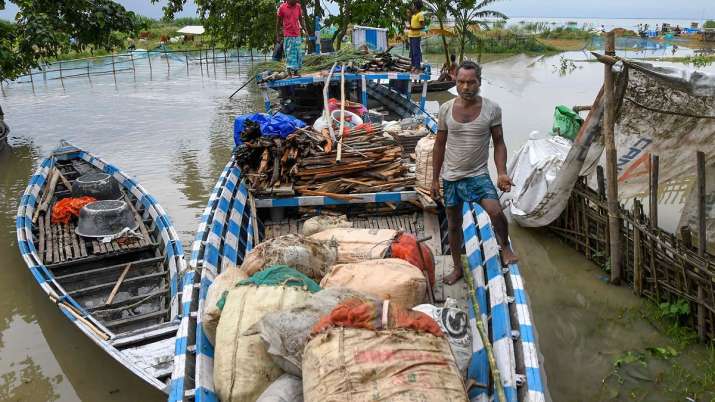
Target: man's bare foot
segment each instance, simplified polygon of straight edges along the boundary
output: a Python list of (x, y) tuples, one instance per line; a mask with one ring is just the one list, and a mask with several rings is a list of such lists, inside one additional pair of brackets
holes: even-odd
[(501, 253), (502, 262), (503, 266), (507, 266), (511, 264), (519, 262), (518, 261), (518, 256), (512, 251), (511, 247), (507, 246), (502, 248)]
[(464, 269), (455, 267), (451, 273), (443, 279), (444, 284), (448, 285), (452, 285), (462, 278), (463, 276), (463, 270)]

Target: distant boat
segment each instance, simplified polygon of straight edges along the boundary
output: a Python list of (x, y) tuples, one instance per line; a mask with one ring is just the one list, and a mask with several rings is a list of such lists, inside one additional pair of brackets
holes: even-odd
[[(440, 81), (432, 80), (427, 82), (427, 92), (439, 92), (446, 91), (452, 88), (456, 85), (456, 81)], [(413, 94), (420, 93), (422, 92), (422, 81), (413, 83), (411, 90)]]
[[(89, 338), (120, 363), (153, 387), (165, 392), (174, 366), (175, 339), (179, 325), (179, 307), (178, 278), (185, 267), (182, 245), (165, 211), (143, 187), (120, 170), (87, 152), (63, 141), (60, 146), (42, 161), (21, 198), (16, 219), (16, 227), (18, 246), (30, 272), (52, 303)], [(135, 218), (137, 236), (121, 238), (106, 242), (94, 237), (79, 236), (73, 221), (68, 224), (51, 222), (52, 205), (57, 201), (72, 196), (71, 188), (79, 176), (87, 173), (106, 174), (119, 185), (112, 192), (121, 194), (119, 199), (125, 202), (124, 210)], [(46, 198), (50, 204), (46, 211), (36, 213)]]

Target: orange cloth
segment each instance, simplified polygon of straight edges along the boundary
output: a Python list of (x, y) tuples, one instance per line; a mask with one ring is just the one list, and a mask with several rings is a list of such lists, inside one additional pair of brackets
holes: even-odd
[[(391, 245), (391, 257), (402, 259), (419, 268), (427, 277), (433, 287), (435, 286), (435, 269), (434, 258), (429, 248), (424, 243), (420, 243), (418, 248), (417, 238), (413, 235), (408, 233), (401, 233)], [(420, 257), (420, 251), (421, 249), (422, 257)]]
[(88, 204), (96, 201), (95, 197), (85, 196), (86, 197), (70, 198), (64, 198), (59, 201), (53, 206), (51, 216), (51, 222), (54, 224), (60, 223), (64, 224), (68, 224), (73, 217), (79, 216), (80, 209)]
[[(423, 313), (407, 309), (395, 303), (369, 302), (357, 299), (349, 299), (339, 305), (330, 313), (322, 318), (312, 329), (312, 334), (314, 335), (334, 327), (342, 327), (373, 330), (408, 329), (430, 333), (436, 336), (444, 336), (438, 324), (430, 317)], [(386, 318), (383, 311), (387, 306), (388, 312)]]

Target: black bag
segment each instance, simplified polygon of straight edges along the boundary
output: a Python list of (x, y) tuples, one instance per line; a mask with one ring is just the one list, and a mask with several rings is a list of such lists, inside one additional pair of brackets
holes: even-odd
[(273, 55), (272, 57), (274, 61), (279, 61), (283, 59), (284, 53), (283, 42), (281, 41), (275, 45)]

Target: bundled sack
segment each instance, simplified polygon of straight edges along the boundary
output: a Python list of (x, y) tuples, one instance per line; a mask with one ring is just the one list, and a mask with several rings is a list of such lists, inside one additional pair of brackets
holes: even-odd
[(342, 287), (365, 293), (380, 299), (388, 299), (405, 307), (409, 308), (425, 302), (427, 294), (427, 281), (421, 270), (405, 260), (394, 258), (371, 260), (354, 263), (335, 265), (321, 282), (321, 288), (335, 288)]
[(333, 216), (325, 215), (320, 215), (307, 219), (302, 226), (302, 234), (305, 236), (310, 236), (328, 229), (341, 228), (352, 228), (352, 223), (348, 221), (346, 215)]
[(287, 265), (306, 275), (316, 281), (320, 281), (336, 261), (337, 251), (335, 245), (329, 242), (305, 237), (298, 235), (290, 234), (268, 240), (259, 244), (245, 256), (241, 267), (249, 276), (271, 265)]
[(272, 360), (268, 354), (261, 338), (257, 335), (243, 335), (247, 330), (266, 314), (299, 305), (307, 301), (311, 293), (319, 289), (318, 285), (306, 276), (288, 267), (279, 266), (269, 268), (256, 274), (248, 279), (240, 282), (239, 286), (228, 291), (224, 299), (218, 302), (224, 306), (217, 330), (214, 358), (214, 387), (221, 401), (245, 402), (254, 402), (283, 372)]
[[(360, 321), (369, 329), (349, 327), (316, 326), (316, 334), (306, 347), (303, 358), (303, 389), (305, 402), (372, 401), (389, 401), (393, 402), (432, 401), (466, 402), (468, 398), (459, 372), (446, 340), (433, 320), (421, 313), (390, 306), (389, 301), (377, 315), (372, 314), (372, 325), (367, 321)], [(363, 303), (347, 309), (355, 312), (376, 309)], [(424, 322), (417, 327), (432, 327), (429, 331), (417, 330), (413, 328), (417, 322)], [(339, 306), (343, 311), (337, 315), (335, 311), (329, 316), (344, 315), (346, 308)], [(388, 316), (386, 325), (376, 317)], [(374, 330), (375, 322), (379, 322), (380, 330)], [(402, 317), (402, 322), (394, 321), (395, 316)]]
[(442, 308), (429, 304), (421, 304), (412, 309), (424, 313), (435, 321), (446, 336), (460, 372), (464, 378), (466, 374), (472, 354), (472, 337), (468, 314), (460, 309), (447, 307)]
[(294, 375), (288, 374), (283, 374), (268, 387), (255, 402), (303, 402), (302, 380)]
[(206, 336), (212, 345), (215, 345), (216, 332), (219, 322), (222, 310), (217, 303), (224, 297), (226, 292), (238, 285), (241, 281), (247, 279), (248, 275), (243, 271), (237, 267), (233, 266), (226, 266), (221, 274), (216, 277), (208, 289), (206, 298), (204, 302), (202, 318), (202, 327)]
[(417, 243), (417, 237), (409, 233), (400, 233), (390, 247), (390, 254), (392, 257), (402, 259), (419, 268), (429, 280), (432, 287), (435, 287), (435, 262), (431, 250), (423, 243)]
[(310, 236), (313, 239), (323, 241), (335, 241), (337, 244), (337, 258), (336, 263), (346, 263), (357, 262), (372, 259), (384, 258), (387, 254), (392, 243), (397, 236), (399, 232), (391, 229), (368, 229), (346, 228), (337, 228), (323, 231)]
[(364, 301), (373, 300), (368, 296), (349, 289), (336, 288), (332, 289), (324, 289), (314, 294), (302, 305), (286, 310), (267, 314), (246, 333), (257, 333), (266, 344), (267, 350), (274, 362), (286, 372), (298, 376), (302, 376), (301, 368), (303, 350), (309, 339), (313, 327), (321, 318), (329, 313), (338, 305), (349, 299)]

